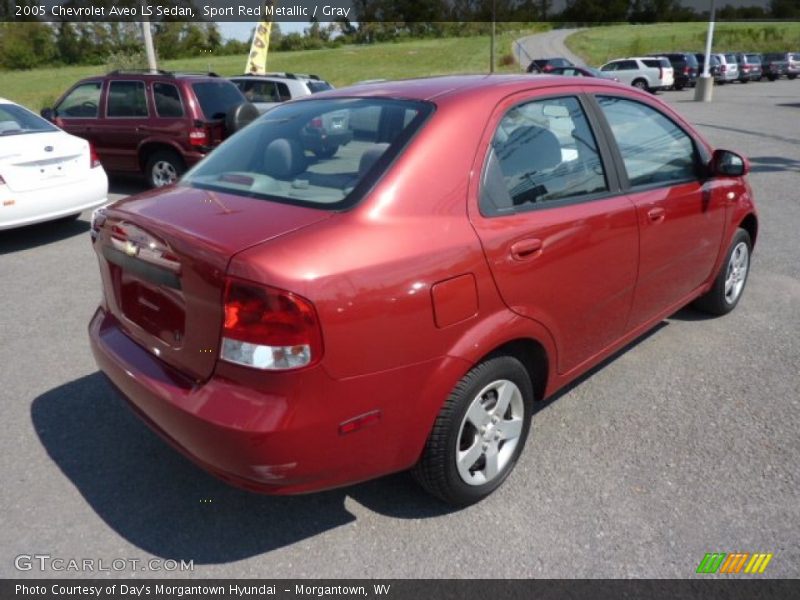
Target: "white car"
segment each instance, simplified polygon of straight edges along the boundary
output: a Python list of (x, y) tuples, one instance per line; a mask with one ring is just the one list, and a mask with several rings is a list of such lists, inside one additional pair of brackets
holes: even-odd
[(88, 141), (71, 135), (18, 104), (0, 98), (0, 230), (8, 229), (51, 220), (76, 217), (83, 211), (95, 208), (107, 203), (108, 181), (106, 174)]
[(670, 88), (674, 83), (674, 70), (668, 59), (661, 57), (632, 57), (612, 61), (600, 67), (601, 72), (610, 72), (622, 82), (644, 90), (655, 91)]

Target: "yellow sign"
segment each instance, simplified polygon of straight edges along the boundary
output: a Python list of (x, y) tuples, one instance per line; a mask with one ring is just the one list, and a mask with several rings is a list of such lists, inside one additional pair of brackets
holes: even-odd
[[(266, 69), (269, 44), (272, 26), (272, 22), (265, 20), (258, 25), (255, 31), (245, 69), (245, 73), (252, 74), (262, 74), (266, 73)], [(265, 9), (273, 6), (273, 0), (265, 0), (264, 4), (265, 10), (265, 15), (272, 12)]]

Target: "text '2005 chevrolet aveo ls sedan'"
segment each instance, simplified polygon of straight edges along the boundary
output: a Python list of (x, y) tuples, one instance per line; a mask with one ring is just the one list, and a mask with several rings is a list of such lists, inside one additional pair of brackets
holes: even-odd
[[(746, 175), (747, 161), (735, 153), (711, 148), (684, 120), (649, 94), (605, 81), (543, 76), (464, 76), (364, 85), (277, 107), (226, 142), (174, 186), (126, 199), (100, 212), (92, 222), (105, 295), (90, 324), (90, 339), (99, 367), (147, 423), (200, 465), (230, 483), (267, 493), (298, 493), (334, 487), (410, 468), (429, 491), (454, 505), (476, 502), (498, 487), (514, 467), (528, 434), (533, 406), (690, 301), (717, 315), (734, 309), (743, 291), (758, 222)], [(329, 158), (316, 157), (304, 140), (327, 113), (345, 111), (357, 128), (351, 141)]]

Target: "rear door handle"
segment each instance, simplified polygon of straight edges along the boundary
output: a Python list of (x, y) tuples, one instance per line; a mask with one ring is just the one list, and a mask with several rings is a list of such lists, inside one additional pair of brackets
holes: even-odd
[(660, 207), (654, 207), (649, 210), (647, 214), (650, 221), (655, 222), (659, 222), (664, 220), (665, 216), (665, 209)]
[(519, 261), (527, 260), (540, 256), (543, 244), (540, 239), (529, 238), (518, 241), (513, 244), (510, 249), (510, 253), (512, 258)]

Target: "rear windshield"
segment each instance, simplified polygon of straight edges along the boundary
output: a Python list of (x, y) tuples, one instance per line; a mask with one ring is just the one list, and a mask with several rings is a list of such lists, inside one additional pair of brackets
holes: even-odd
[(29, 133), (47, 132), (56, 131), (56, 127), (47, 121), (31, 112), (19, 106), (12, 104), (2, 103), (0, 106), (0, 137)]
[(245, 101), (244, 97), (237, 87), (229, 81), (222, 80), (220, 81), (210, 81), (193, 83), (192, 88), (198, 100), (203, 113), (206, 119), (223, 119), (231, 108)]
[(433, 105), (427, 102), (384, 99), (337, 98), (333, 99), (300, 101), (281, 105), (270, 111), (222, 144), (183, 178), (183, 185), (287, 203), (336, 210), (349, 207), (357, 203), (385, 171), (391, 162), (433, 111)]
[(663, 58), (664, 59), (647, 59), (642, 61), (646, 66), (658, 68), (663, 67), (667, 67), (671, 66), (667, 59)]
[(749, 54), (745, 56), (745, 59), (747, 63), (760, 63), (761, 59), (761, 56), (757, 54)]
[(764, 55), (764, 59), (766, 60), (773, 61), (779, 61), (784, 60), (785, 56), (784, 54), (778, 53), (770, 53)]
[(318, 81), (314, 80), (312, 81), (308, 81), (307, 83), (309, 90), (312, 94), (329, 90), (334, 88), (328, 83), (324, 81)]

